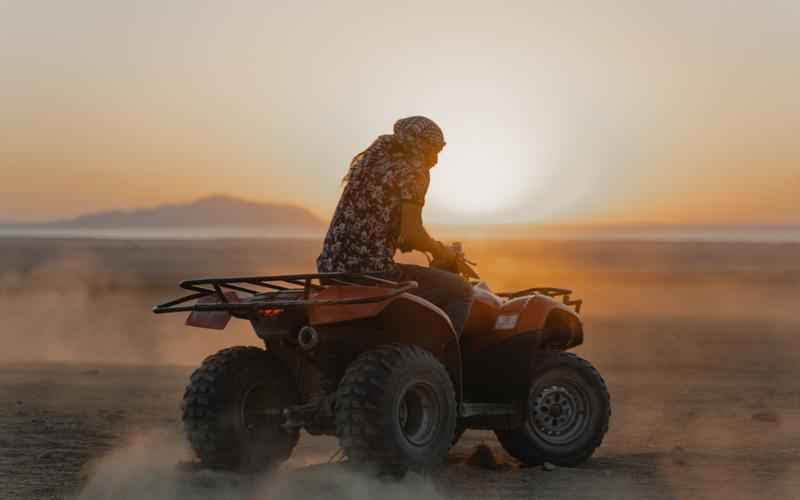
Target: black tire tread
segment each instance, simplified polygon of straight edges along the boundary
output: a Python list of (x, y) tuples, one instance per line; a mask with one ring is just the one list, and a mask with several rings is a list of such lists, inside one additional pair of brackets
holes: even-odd
[[(193, 372), (184, 393), (181, 407), (183, 424), (186, 435), (202, 464), (215, 469), (238, 470), (249, 465), (243, 463), (243, 457), (241, 452), (222, 431), (219, 424), (219, 418), (223, 412), (220, 389), (225, 378), (232, 375), (232, 369), (245, 363), (256, 361), (264, 364), (278, 383), (292, 383), (286, 381), (287, 375), (281, 364), (273, 354), (260, 348), (251, 346), (238, 346), (226, 348), (205, 358), (200, 367)], [(299, 433), (292, 433), (286, 443), (278, 443), (269, 450), (273, 462), (283, 461), (289, 457), (299, 438)]]
[[(390, 376), (395, 367), (405, 361), (422, 361), (427, 364), (440, 367), (446, 374), (444, 367), (430, 352), (414, 345), (388, 344), (363, 353), (349, 365), (339, 384), (335, 416), (337, 432), (340, 445), (350, 461), (357, 464), (404, 465), (401, 458), (387, 447), (381, 429), (381, 417), (380, 406), (385, 387)], [(451, 382), (447, 389), (451, 401), (455, 401), (455, 392)]]

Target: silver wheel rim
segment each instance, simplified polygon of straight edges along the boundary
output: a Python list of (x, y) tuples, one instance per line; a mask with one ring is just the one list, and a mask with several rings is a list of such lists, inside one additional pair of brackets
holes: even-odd
[(591, 414), (591, 402), (585, 389), (573, 382), (564, 380), (559, 382), (536, 387), (531, 393), (529, 404), (529, 417), (528, 422), (531, 429), (536, 436), (546, 443), (554, 445), (562, 445), (578, 439), (586, 430), (589, 426)]
[(397, 411), (399, 427), (405, 439), (414, 446), (423, 447), (432, 442), (439, 426), (440, 409), (434, 388), (429, 384), (420, 382), (411, 384), (404, 389), (400, 398)]

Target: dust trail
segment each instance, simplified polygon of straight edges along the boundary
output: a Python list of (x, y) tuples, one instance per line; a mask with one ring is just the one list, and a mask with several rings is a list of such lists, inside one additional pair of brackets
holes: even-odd
[(260, 476), (247, 476), (204, 470), (197, 470), (188, 462), (192, 453), (176, 436), (157, 432), (134, 436), (127, 444), (87, 467), (88, 480), (73, 500), (103, 500), (112, 498), (116, 500), (219, 500), (239, 499), (266, 500), (298, 500), (311, 498), (323, 500), (368, 500), (376, 498), (383, 500), (401, 500), (412, 498), (419, 500), (453, 500), (438, 491), (431, 480), (412, 474), (400, 481), (385, 481), (353, 472), (340, 465), (328, 464), (297, 468), (284, 467), (271, 474)]
[[(752, 358), (791, 368), (796, 363), (791, 354), (800, 347), (795, 301), (800, 291), (800, 245), (742, 244), (698, 244), (615, 242), (468, 241), (468, 255), (480, 263), (479, 272), (495, 290), (513, 290), (542, 285), (569, 287), (583, 300), (587, 331), (585, 352), (600, 366), (622, 360), (644, 366), (659, 363), (708, 368), (708, 353), (739, 350), (750, 353)], [(182, 279), (213, 276), (307, 272), (313, 268), (318, 246), (317, 242), (272, 240), (254, 241), (182, 241), (3, 240), (0, 244), (0, 343), (0, 361), (57, 361), (196, 365), (208, 354), (230, 345), (261, 345), (246, 322), (233, 320), (224, 332), (184, 328), (184, 315), (152, 315), (151, 305), (180, 295), (177, 283)], [(730, 356), (719, 356), (713, 362), (726, 363)]]
[(0, 354), (0, 361), (13, 362), (38, 361), (53, 361), (149, 364), (173, 363), (195, 365), (207, 354), (232, 344), (256, 344), (258, 340), (243, 322), (233, 322), (223, 335), (211, 335), (209, 331), (193, 330), (191, 337), (183, 325), (184, 315), (156, 316), (150, 312), (155, 303), (181, 293), (173, 283), (169, 288), (154, 287), (146, 277), (111, 267), (92, 254), (80, 252), (56, 257), (34, 264), (31, 268), (0, 272), (0, 315), (3, 319), (0, 336), (4, 348)]

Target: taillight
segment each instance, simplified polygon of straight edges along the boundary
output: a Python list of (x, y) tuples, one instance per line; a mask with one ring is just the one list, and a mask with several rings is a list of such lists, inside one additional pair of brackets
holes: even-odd
[(263, 317), (273, 318), (278, 316), (282, 314), (284, 309), (265, 308), (263, 309), (258, 310), (258, 314)]

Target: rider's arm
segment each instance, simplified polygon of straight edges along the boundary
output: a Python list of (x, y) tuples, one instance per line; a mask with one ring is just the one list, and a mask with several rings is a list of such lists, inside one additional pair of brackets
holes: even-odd
[(421, 216), (422, 206), (416, 203), (406, 202), (401, 202), (400, 232), (399, 237), (402, 247), (425, 252), (430, 252), (436, 259), (449, 259), (452, 252), (440, 242), (435, 240), (429, 236), (423, 225)]
[(398, 171), (400, 202), (400, 225), (398, 239), (399, 247), (404, 251), (416, 250), (424, 252), (429, 252), (438, 260), (448, 262), (455, 258), (455, 254), (446, 246), (430, 237), (423, 226), (421, 213), (425, 202), (425, 197), (430, 180), (428, 171), (423, 169), (407, 167)]

